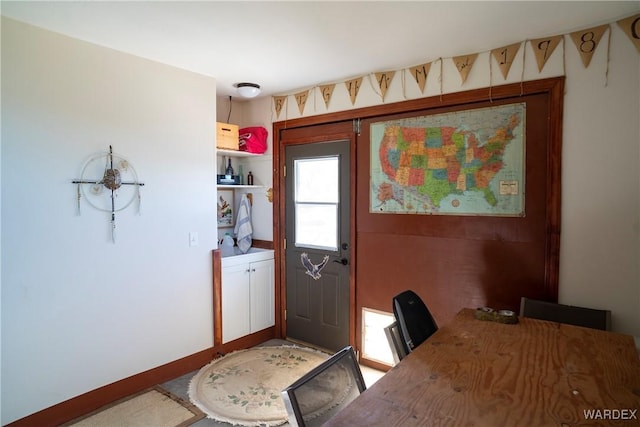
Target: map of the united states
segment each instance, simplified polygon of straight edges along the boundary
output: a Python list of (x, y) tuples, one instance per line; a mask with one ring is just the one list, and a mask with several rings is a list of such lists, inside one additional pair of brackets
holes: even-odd
[(438, 213), (523, 215), (524, 104), (510, 104), (503, 106), (389, 122), (372, 124), (372, 179), (371, 212)]

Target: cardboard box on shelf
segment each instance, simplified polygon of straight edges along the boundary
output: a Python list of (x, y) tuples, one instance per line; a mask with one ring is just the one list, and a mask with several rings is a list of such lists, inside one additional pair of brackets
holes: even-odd
[(221, 149), (239, 150), (239, 127), (236, 125), (218, 122), (217, 121), (216, 143), (216, 147)]

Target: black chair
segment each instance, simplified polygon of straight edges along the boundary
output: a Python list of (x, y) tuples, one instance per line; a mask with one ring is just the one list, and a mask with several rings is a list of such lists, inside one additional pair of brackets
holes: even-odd
[(611, 331), (611, 311), (573, 306), (521, 297), (520, 316), (563, 323), (597, 329)]
[(405, 353), (408, 354), (415, 348), (437, 331), (438, 327), (427, 307), (419, 296), (411, 290), (407, 290), (397, 295), (393, 298), (393, 309), (394, 315), (400, 327), (400, 332)]
[(407, 354), (404, 349), (402, 337), (400, 332), (400, 328), (397, 321), (395, 321), (383, 329), (387, 338), (392, 354), (395, 364), (399, 363)]
[[(347, 346), (310, 371), (281, 392), (291, 427), (311, 427), (320, 426), (353, 400), (366, 389), (365, 383), (355, 354), (351, 346)], [(342, 383), (344, 388), (336, 389), (336, 383)]]

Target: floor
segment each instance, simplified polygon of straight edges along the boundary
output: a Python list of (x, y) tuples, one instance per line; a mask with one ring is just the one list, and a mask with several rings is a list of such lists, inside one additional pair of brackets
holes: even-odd
[[(197, 374), (198, 370), (196, 370), (168, 382), (161, 384), (161, 387), (179, 397), (189, 402), (188, 390), (191, 379)], [(368, 388), (385, 373), (365, 366), (361, 366), (362, 373)], [(233, 424), (219, 422), (209, 418), (204, 418), (191, 425), (194, 427), (229, 427)], [(275, 339), (261, 344), (265, 346), (290, 345), (293, 343), (287, 341)], [(290, 426), (286, 423), (281, 426)]]

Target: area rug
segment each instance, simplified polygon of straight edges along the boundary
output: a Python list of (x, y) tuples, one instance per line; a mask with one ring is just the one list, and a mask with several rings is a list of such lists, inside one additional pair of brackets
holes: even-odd
[(101, 409), (64, 425), (66, 426), (81, 427), (147, 427), (151, 426), (158, 427), (186, 427), (205, 417), (205, 414), (192, 404), (183, 400), (158, 386), (110, 404), (106, 409)]
[[(288, 420), (286, 410), (280, 392), (313, 368), (328, 358), (327, 354), (315, 350), (292, 346), (257, 347), (247, 350), (236, 351), (212, 362), (203, 368), (192, 378), (189, 388), (189, 396), (191, 401), (211, 418), (218, 421), (245, 426), (274, 426), (283, 424)], [(340, 403), (351, 385), (348, 373), (345, 369), (333, 376), (329, 388), (325, 383), (314, 397), (314, 408), (311, 408), (311, 418), (322, 414)]]

